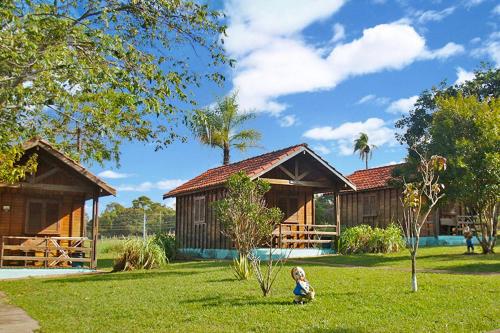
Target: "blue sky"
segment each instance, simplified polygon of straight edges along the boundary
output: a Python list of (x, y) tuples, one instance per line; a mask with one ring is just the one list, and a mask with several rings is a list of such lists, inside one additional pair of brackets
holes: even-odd
[[(358, 156), (352, 154), (352, 140), (361, 132), (367, 132), (372, 143), (378, 145), (369, 166), (379, 166), (401, 161), (405, 155), (405, 148), (396, 143), (394, 122), (410, 109), (419, 93), (446, 79), (450, 83), (466, 80), (481, 61), (488, 61), (496, 66), (500, 66), (500, 6), (498, 2), (485, 0), (443, 1), (403, 1), (377, 0), (355, 1), (327, 0), (258, 0), (254, 1), (226, 1), (215, 4), (228, 13), (228, 36), (225, 43), (228, 54), (238, 61), (234, 69), (226, 69), (227, 83), (223, 88), (208, 83), (195, 92), (200, 105), (209, 105), (217, 97), (238, 89), (242, 110), (255, 110), (259, 116), (248, 125), (262, 132), (262, 147), (243, 152), (232, 151), (232, 162), (269, 151), (303, 142), (307, 143), (334, 166), (346, 175), (364, 166)], [(118, 189), (118, 197), (104, 199), (103, 204), (113, 201), (126, 205), (139, 195), (146, 195), (159, 202), (163, 193), (206, 170), (221, 164), (222, 152), (201, 145), (180, 125), (177, 132), (188, 137), (187, 143), (178, 142), (161, 151), (155, 152), (152, 146), (135, 143), (123, 144), (120, 169), (112, 163), (104, 166), (92, 166), (91, 170)]]

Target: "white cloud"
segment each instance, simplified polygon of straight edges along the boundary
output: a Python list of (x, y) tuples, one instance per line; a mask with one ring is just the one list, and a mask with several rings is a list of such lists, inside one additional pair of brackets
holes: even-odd
[(464, 5), (466, 8), (470, 8), (478, 5), (484, 2), (484, 0), (464, 0)]
[[(342, 81), (354, 76), (379, 72), (385, 70), (398, 70), (418, 60), (445, 58), (464, 50), (460, 45), (450, 43), (440, 49), (430, 51), (426, 46), (425, 38), (417, 33), (409, 24), (400, 22), (379, 25), (363, 30), (362, 36), (349, 42), (339, 43), (326, 49), (322, 46), (308, 44), (301, 34), (304, 29), (311, 24), (325, 19), (333, 15), (345, 2), (318, 0), (312, 6), (309, 1), (289, 0), (270, 1), (260, 0), (251, 2), (230, 0), (225, 9), (229, 16), (228, 37), (225, 44), (230, 56), (238, 60), (232, 82), (235, 89), (239, 91), (240, 106), (244, 109), (250, 109), (278, 114), (288, 107), (277, 99), (282, 96), (298, 93), (332, 89)], [(338, 25), (332, 34), (332, 39), (339, 38), (346, 33)]]
[(461, 67), (457, 67), (456, 71), (457, 77), (457, 78), (454, 84), (461, 84), (465, 82), (465, 81), (469, 81), (473, 79), (475, 76), (474, 72), (465, 70)]
[(462, 45), (451, 42), (440, 48), (435, 50), (429, 51), (424, 51), (421, 56), (422, 59), (430, 59), (428, 60), (437, 59), (445, 59), (450, 57), (464, 52), (465, 50), (463, 46)]
[(280, 118), (279, 119), (279, 123), (280, 127), (290, 127), (296, 124), (298, 120), (296, 116), (294, 115), (287, 115)]
[(450, 15), (455, 11), (455, 7), (452, 6), (444, 9), (440, 11), (433, 10), (421, 11), (416, 11), (413, 15), (418, 23), (423, 24), (424, 24), (431, 21), (440, 21), (446, 17)]
[(331, 153), (331, 149), (325, 146), (320, 144), (320, 145), (313, 146), (312, 149), (317, 152), (322, 153), (320, 154), (326, 155)]
[(500, 15), (500, 4), (498, 4), (493, 8), (492, 12), (493, 14)]
[(407, 98), (402, 98), (392, 102), (388, 107), (386, 111), (393, 114), (403, 114), (407, 113), (412, 109), (418, 98), (419, 97), (415, 95)]
[(98, 177), (110, 179), (118, 179), (127, 178), (131, 176), (132, 176), (132, 174), (122, 173), (110, 170), (107, 170), (103, 171), (98, 174)]
[(472, 51), (472, 55), (478, 58), (484, 57), (488, 57), (497, 64), (495, 65), (500, 67), (500, 32), (497, 31), (489, 35), (487, 39), (483, 42), (481, 46), (477, 48)]
[(392, 145), (395, 143), (394, 133), (394, 129), (388, 127), (388, 124), (383, 120), (379, 118), (370, 118), (363, 122), (346, 122), (335, 128), (330, 126), (319, 127), (313, 128), (305, 132), (303, 136), (310, 139), (325, 141), (333, 141), (341, 155), (349, 155), (353, 153), (353, 142), (358, 137), (361, 132), (368, 134), (370, 143), (379, 146), (387, 144)]
[(388, 103), (389, 102), (389, 98), (385, 97), (379, 97), (373, 94), (369, 94), (364, 96), (357, 101), (356, 104), (360, 105), (362, 104), (373, 103), (379, 105), (383, 105)]
[(481, 40), (481, 38), (479, 37), (475, 37), (471, 39), (470, 42), (472, 44), (476, 44), (480, 42)]
[(186, 182), (185, 180), (177, 179), (166, 179), (168, 180), (163, 180), (156, 182), (149, 182), (149, 181), (134, 185), (128, 184), (124, 184), (117, 187), (117, 190), (127, 192), (125, 191), (136, 192), (146, 192), (152, 190), (162, 190), (166, 191), (174, 188)]
[(333, 36), (331, 40), (332, 44), (333, 43), (343, 40), (345, 37), (345, 29), (343, 25), (336, 23), (333, 27)]

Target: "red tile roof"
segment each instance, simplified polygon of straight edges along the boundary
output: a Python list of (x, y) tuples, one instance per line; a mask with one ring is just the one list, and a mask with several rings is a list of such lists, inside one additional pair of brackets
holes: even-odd
[(191, 192), (210, 187), (219, 186), (227, 181), (227, 180), (231, 175), (240, 171), (244, 171), (249, 177), (254, 177), (269, 169), (282, 159), (295, 153), (308, 146), (305, 144), (299, 144), (290, 147), (268, 153), (227, 165), (214, 168), (208, 170), (178, 187), (163, 195), (164, 198), (173, 197), (185, 193)]
[(347, 177), (350, 181), (356, 185), (356, 190), (364, 190), (382, 188), (389, 186), (388, 181), (392, 179), (392, 173), (395, 168), (402, 164), (397, 164), (395, 165), (390, 165), (362, 170), (358, 170), (353, 173)]

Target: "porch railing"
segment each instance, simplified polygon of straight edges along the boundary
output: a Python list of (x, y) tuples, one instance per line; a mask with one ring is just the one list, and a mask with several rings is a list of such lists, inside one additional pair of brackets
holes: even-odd
[(46, 268), (55, 266), (59, 264), (86, 263), (91, 264), (92, 240), (85, 237), (46, 237), (12, 236), (2, 236), (0, 251), (0, 268), (6, 266), (6, 262), (23, 262), (26, 267), (29, 262), (36, 263), (40, 263)]
[(283, 223), (279, 225), (278, 234), (278, 244), (280, 248), (290, 245), (306, 245), (308, 246), (316, 244), (327, 244), (332, 242), (334, 237), (338, 236), (337, 225), (314, 225), (292, 224)]

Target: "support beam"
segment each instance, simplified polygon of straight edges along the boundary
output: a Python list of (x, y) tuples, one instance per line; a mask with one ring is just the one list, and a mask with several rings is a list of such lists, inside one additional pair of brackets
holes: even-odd
[(295, 179), (295, 175), (293, 174), (287, 169), (284, 166), (280, 165), (277, 167), (282, 171), (288, 176), (292, 179)]
[(261, 179), (268, 182), (268, 183), (278, 185), (289, 185), (296, 186), (313, 187), (330, 188), (333, 186), (332, 184), (327, 182), (307, 181), (299, 181), (282, 179), (266, 178), (259, 178)]
[(335, 219), (337, 236), (340, 236), (340, 213), (341, 215), (340, 206), (340, 196), (338, 191), (336, 191), (335, 194)]
[(97, 243), (98, 235), (99, 221), (98, 206), (99, 198), (98, 194), (94, 194), (93, 201), (92, 226), (92, 242), (91, 247), (92, 245), (91, 258), (91, 269), (96, 269), (97, 267)]

